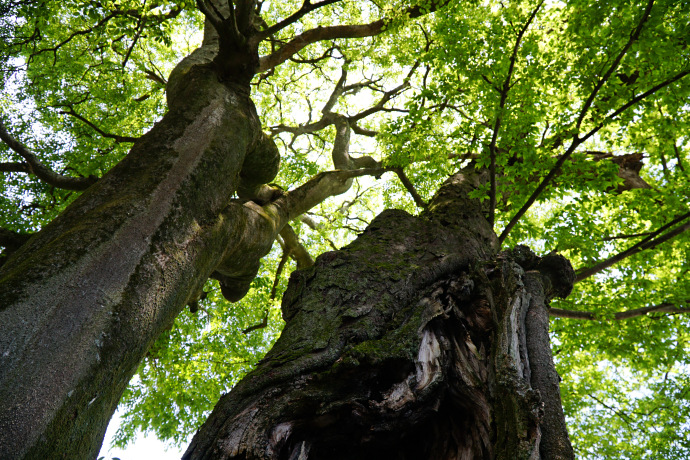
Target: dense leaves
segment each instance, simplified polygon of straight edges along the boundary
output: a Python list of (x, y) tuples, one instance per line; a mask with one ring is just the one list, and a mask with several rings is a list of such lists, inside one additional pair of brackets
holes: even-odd
[[(509, 229), (503, 245), (527, 244), (539, 252), (557, 251), (569, 258), (577, 269), (586, 269), (639, 243), (686, 225), (690, 218), (667, 225), (690, 210), (689, 137), (690, 3), (682, 1), (488, 1), (452, 2), (437, 14), (407, 21), (403, 12), (410, 2), (339, 1), (314, 11), (263, 41), (260, 52), (267, 55), (301, 32), (320, 26), (369, 23), (386, 16), (385, 33), (374, 37), (320, 41), (253, 79), (252, 94), (265, 128), (281, 150), (282, 166), (275, 185), (290, 190), (322, 171), (332, 169), (336, 116), (347, 117), (351, 130), (350, 155), (367, 155), (397, 172), (358, 180), (347, 194), (324, 202), (291, 225), (312, 256), (346, 245), (382, 209), (393, 207), (417, 213), (446, 176), (468, 162), (492, 170), (495, 181), (476, 195), (495, 204), (496, 233)], [(164, 92), (168, 72), (201, 41), (202, 19), (193, 2), (123, 1), (11, 1), (0, 7), (1, 118), (9, 132), (55, 172), (75, 177), (102, 176), (166, 110)], [(571, 435), (578, 458), (687, 458), (690, 409), (690, 323), (684, 309), (690, 308), (689, 233), (679, 231), (671, 239), (623, 259), (578, 282), (572, 296), (551, 306), (566, 310), (591, 312), (594, 319), (552, 318), (552, 336)], [(229, 305), (210, 282), (196, 312), (185, 312), (149, 352), (121, 402), (126, 414), (117, 442), (126, 443), (137, 429), (154, 431), (159, 437), (181, 444), (197, 428), (219, 397), (261, 358), (281, 329), (279, 297), (293, 264), (284, 262), (284, 245), (276, 244), (246, 298)], [(8, 230), (30, 232), (42, 227), (79, 194), (46, 184), (26, 172), (8, 165), (24, 161), (4, 143), (0, 145), (3, 180), (0, 184), (1, 226)], [(261, 17), (270, 26), (298, 9), (302, 2), (265, 2)], [(618, 320), (616, 313), (667, 304), (667, 310)], [(524, 215), (518, 210), (533, 200)]]

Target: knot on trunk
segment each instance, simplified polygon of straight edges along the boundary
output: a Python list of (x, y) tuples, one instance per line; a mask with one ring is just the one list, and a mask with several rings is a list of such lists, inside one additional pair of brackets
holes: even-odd
[(519, 245), (509, 252), (511, 258), (517, 263), (526, 271), (537, 270), (542, 276), (542, 282), (546, 298), (550, 299), (554, 297), (566, 298), (571, 292), (574, 284), (575, 276), (574, 270), (568, 259), (561, 255), (552, 252), (542, 257), (537, 256), (529, 247), (523, 245)]

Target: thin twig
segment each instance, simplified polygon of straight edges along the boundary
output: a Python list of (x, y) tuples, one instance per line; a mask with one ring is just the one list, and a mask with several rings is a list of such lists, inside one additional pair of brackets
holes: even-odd
[(613, 119), (634, 105), (658, 91), (690, 74), (690, 69), (681, 72), (663, 82), (656, 85), (649, 90), (635, 97), (618, 109), (606, 117), (605, 120), (595, 127), (583, 137), (574, 136), (571, 144), (567, 151), (559, 157), (555, 165), (524, 204), (507, 225), (499, 237), (499, 242), (502, 243), (519, 220), (538, 198), (552, 180), (557, 176), (562, 166), (574, 152), (578, 146), (595, 134), (607, 123), (613, 121)]
[(583, 106), (577, 121), (576, 124), (576, 130), (580, 129), (581, 124), (594, 101), (595, 98), (599, 91), (612, 75), (615, 71), (623, 58), (634, 42), (638, 39), (644, 25), (647, 21), (651, 12), (654, 0), (649, 0), (649, 1), (640, 21), (627, 42), (616, 57), (606, 73), (600, 79)]
[[(606, 117), (604, 121), (594, 128), (582, 138), (575, 133), (572, 138), (572, 142), (568, 149), (559, 158), (554, 166), (521, 208), (509, 222), (499, 237), (499, 243), (503, 243), (512, 229), (545, 189), (548, 184), (554, 179), (567, 159), (571, 156), (579, 145), (600, 130), (606, 123), (611, 121), (621, 113), (658, 90), (685, 76), (688, 72), (686, 71), (658, 85), (639, 96), (634, 98), (626, 104)], [(606, 73), (599, 81), (584, 104), (576, 123), (576, 131), (580, 128), (582, 122), (599, 91), (616, 69), (634, 41), (638, 39), (644, 25), (648, 19), (654, 0), (650, 0), (636, 28)]]

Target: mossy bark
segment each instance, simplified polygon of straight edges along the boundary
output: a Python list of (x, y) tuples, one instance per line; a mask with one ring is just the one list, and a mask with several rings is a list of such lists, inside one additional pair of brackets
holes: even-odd
[[(515, 459), (552, 458), (540, 450), (544, 413), (563, 419), (562, 407), (545, 407), (553, 402), (553, 395), (543, 398), (532, 385), (546, 369), (553, 373), (553, 362), (531, 366), (530, 351), (540, 345), (550, 357), (548, 340), (527, 346), (526, 331), (530, 309), (535, 302), (542, 306), (554, 295), (566, 295), (572, 285), (572, 270), (567, 260), (557, 256), (539, 258), (525, 247), (497, 254), (497, 242), (478, 201), (468, 199), (468, 192), (479, 185), (480, 177), (469, 170), (450, 178), (430, 204), (430, 211), (417, 218), (401, 211), (387, 211), (378, 216), (360, 237), (342, 250), (321, 255), (312, 268), (293, 273), (281, 307), (286, 324), (280, 339), (253, 372), (221, 399), (190, 445), (184, 459)], [(545, 434), (549, 436), (567, 436), (567, 432)]]
[(232, 197), (242, 180), (252, 180), (257, 156), (272, 167), (262, 172), (261, 181), (277, 171), (276, 149), (267, 146), (247, 87), (221, 79), (209, 63), (215, 47), (206, 45), (183, 61), (170, 76), (168, 91), (169, 113), (135, 144), (125, 159), (79, 197), (68, 209), (15, 252), (0, 270), (0, 459), (31, 458), (96, 458), (109, 420), (126, 385), (152, 342), (160, 335), (213, 272), (222, 266), (229, 289), (240, 298), (247, 289), (262, 256), (268, 253), (277, 231)]

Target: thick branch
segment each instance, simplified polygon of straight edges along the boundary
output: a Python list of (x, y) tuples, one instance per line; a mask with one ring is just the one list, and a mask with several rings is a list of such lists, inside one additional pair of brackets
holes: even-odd
[(378, 177), (384, 173), (393, 170), (389, 168), (367, 168), (363, 169), (343, 170), (330, 171), (319, 173), (313, 178), (301, 186), (285, 195), (274, 202), (277, 207), (280, 207), (284, 215), (284, 222), (287, 222), (297, 217), (330, 197), (343, 193), (349, 189), (349, 181), (354, 178), (369, 175)]
[(672, 226), (685, 220), (690, 217), (690, 213), (687, 213), (660, 228), (641, 241), (630, 248), (589, 268), (579, 271), (576, 276), (575, 283), (579, 282), (589, 277), (606, 269), (630, 256), (647, 249), (651, 249), (668, 240), (690, 229), (690, 222), (676, 228), (657, 238), (656, 236)]
[[(266, 56), (261, 57), (260, 62), (260, 66), (258, 72), (264, 72), (282, 63), (307, 46), (320, 41), (347, 38), (360, 38), (374, 36), (379, 34), (384, 31), (386, 27), (391, 21), (391, 19), (380, 19), (369, 24), (349, 25), (343, 25), (324, 27), (318, 27), (314, 29), (310, 29), (295, 37), (286, 44), (274, 52)], [(436, 0), (423, 7), (419, 6), (410, 7), (403, 13), (410, 18), (416, 18), (436, 10), (448, 3), (449, 0)]]
[(350, 130), (348, 120), (343, 115), (336, 115), (334, 123), (336, 129), (336, 133), (332, 153), (332, 160), (335, 169), (345, 170), (346, 169), (352, 169), (352, 162), (349, 154)]
[(84, 190), (94, 183), (99, 179), (94, 176), (83, 178), (71, 177), (58, 174), (53, 171), (48, 167), (39, 162), (35, 155), (25, 146), (14, 138), (7, 130), (2, 120), (0, 120), (0, 137), (11, 149), (24, 158), (32, 173), (41, 180), (55, 187), (71, 190)]
[(218, 34), (221, 42), (221, 48), (226, 47), (237, 47), (242, 45), (246, 42), (246, 38), (241, 34), (239, 30), (233, 1), (228, 1), (229, 14), (227, 18), (218, 10), (213, 0), (196, 0), (197, 7), (211, 24)]
[(335, 105), (339, 97), (342, 95), (347, 78), (346, 62), (342, 67), (341, 72), (341, 76), (324, 107), (323, 106), (322, 113), (325, 114), (330, 113)]
[(305, 247), (300, 241), (293, 228), (287, 223), (280, 232), (280, 236), (281, 236), (285, 245), (285, 250), (288, 255), (296, 261), (298, 270), (309, 268), (314, 264), (314, 261)]
[(14, 172), (31, 173), (31, 169), (28, 163), (22, 162), (5, 162), (0, 164), (0, 172)]
[(553, 317), (558, 317), (575, 319), (594, 320), (602, 320), (606, 319), (623, 320), (646, 315), (653, 313), (664, 313), (673, 314), (690, 313), (690, 308), (677, 306), (671, 303), (663, 303), (658, 305), (634, 309), (616, 313), (613, 318), (604, 317), (596, 312), (570, 310), (554, 308), (549, 308), (549, 315)]
[(375, 137), (379, 134), (378, 131), (371, 130), (358, 126), (355, 122), (351, 122), (350, 124), (352, 131), (356, 134), (365, 136), (370, 137)]

